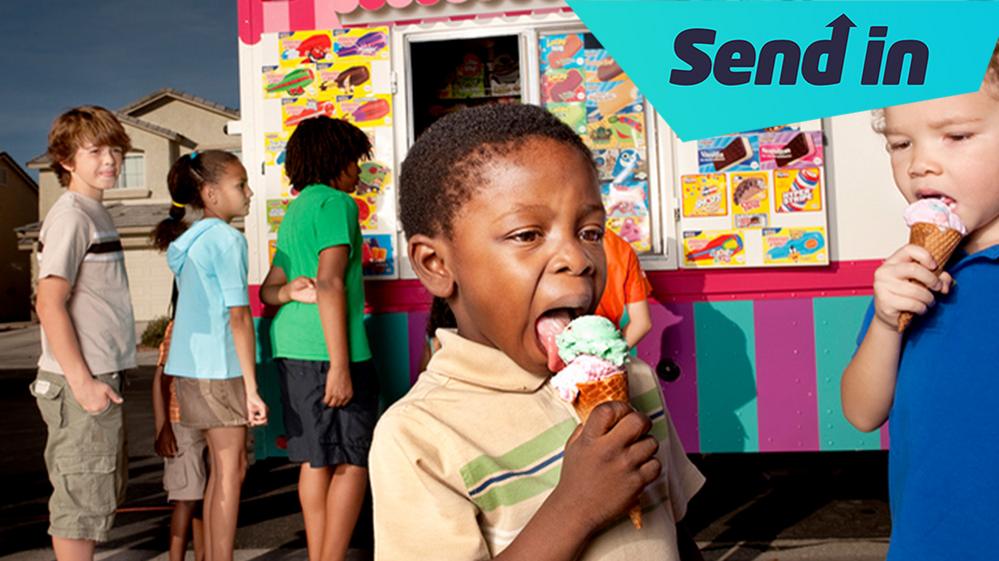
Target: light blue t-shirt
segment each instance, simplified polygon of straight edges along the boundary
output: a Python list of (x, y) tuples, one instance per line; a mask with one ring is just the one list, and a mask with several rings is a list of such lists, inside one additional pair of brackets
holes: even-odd
[(247, 278), (248, 265), (247, 242), (243, 235), (220, 219), (208, 218), (196, 222), (182, 235), (169, 246), (167, 254), (168, 263), (177, 280), (179, 292), (169, 355), (163, 371), (174, 376), (208, 379), (225, 379), (238, 377), (242, 374), (235, 348), (231, 326), (229, 308), (249, 305)]
[[(932, 561), (948, 559), (967, 561), (990, 561), (996, 558), (993, 534), (999, 515), (999, 448), (994, 441), (999, 430), (999, 345), (995, 338), (999, 302), (994, 295), (999, 282), (999, 244), (971, 255), (959, 252), (946, 268), (956, 281), (948, 295), (936, 294), (936, 302), (924, 316), (916, 317), (905, 333), (890, 416), (889, 487), (893, 528), (887, 561)], [(873, 306), (867, 312), (858, 343), (866, 333), (873, 317)]]

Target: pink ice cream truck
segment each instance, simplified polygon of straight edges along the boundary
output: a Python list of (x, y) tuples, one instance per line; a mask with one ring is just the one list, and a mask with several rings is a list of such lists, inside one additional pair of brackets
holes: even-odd
[[(691, 453), (857, 450), (887, 447), (887, 432), (864, 434), (851, 428), (840, 411), (839, 376), (853, 352), (875, 269), (881, 259), (906, 241), (907, 229), (883, 217), (900, 215), (905, 204), (894, 189), (882, 138), (873, 132), (868, 112), (687, 141), (679, 139), (595, 37), (561, 0), (238, 0), (242, 152), (255, 195), (245, 227), (251, 250), (250, 285), (259, 284), (268, 270), (278, 228), (293, 194), (283, 171), (284, 146), (295, 125), (318, 114), (348, 119), (369, 133), (376, 157), (363, 165), (356, 198), (363, 234), (369, 333), (386, 405), (403, 394), (417, 377), (430, 299), (409, 268), (397, 213), (397, 169), (417, 136), (439, 117), (462, 108), (491, 103), (528, 103), (544, 106), (577, 131), (594, 152), (610, 227), (635, 247), (653, 286), (653, 331), (638, 345), (637, 355), (654, 366), (667, 358), (680, 366), (680, 377), (662, 386), (685, 449)], [(273, 410), (271, 425), (258, 438), (258, 455), (283, 455), (277, 380), (266, 339), (272, 311), (257, 303), (261, 385)]]

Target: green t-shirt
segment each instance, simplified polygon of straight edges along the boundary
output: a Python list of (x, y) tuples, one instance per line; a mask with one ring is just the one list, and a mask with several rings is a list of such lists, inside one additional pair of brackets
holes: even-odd
[[(362, 244), (357, 205), (350, 196), (326, 185), (318, 184), (308, 186), (290, 204), (279, 229), (273, 266), (281, 267), (289, 281), (300, 276), (316, 278), (321, 250), (340, 245), (349, 246), (349, 256), (344, 279), (350, 361), (357, 362), (371, 359), (371, 354), (363, 322), (365, 302), (361, 259)], [(274, 357), (307, 360), (328, 361), (329, 357), (317, 305), (293, 302), (282, 305), (272, 324), (271, 331)]]

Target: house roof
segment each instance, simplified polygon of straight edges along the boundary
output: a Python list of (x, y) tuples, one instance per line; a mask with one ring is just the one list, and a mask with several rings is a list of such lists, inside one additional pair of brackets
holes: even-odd
[[(238, 119), (240, 115), (239, 111), (218, 103), (171, 88), (162, 88), (112, 113), (123, 123), (178, 143), (188, 148), (195, 148), (197, 143), (177, 132), (142, 119), (134, 115), (144, 109), (165, 99), (172, 99), (181, 100), (206, 110), (234, 119)], [(46, 152), (33, 158), (27, 162), (27, 166), (33, 168), (45, 168), (52, 162)]]
[(128, 105), (119, 109), (118, 113), (132, 115), (140, 112), (145, 108), (167, 98), (181, 100), (206, 110), (214, 112), (233, 119), (239, 119), (240, 113), (238, 109), (231, 108), (222, 104), (197, 96), (171, 88), (162, 88)]
[[(168, 217), (171, 203), (123, 204), (117, 202), (106, 205), (115, 227), (122, 234), (148, 234), (161, 221)], [(19, 237), (35, 237), (41, 228), (41, 221), (20, 226), (14, 229)], [(188, 213), (187, 219), (192, 220), (200, 218), (200, 212)], [(234, 227), (241, 228), (242, 220), (238, 218), (233, 223)]]
[[(132, 228), (151, 228), (168, 216), (170, 203), (126, 205), (119, 203), (112, 203), (106, 206), (117, 230)], [(42, 222), (38, 221), (18, 227), (14, 229), (19, 237), (39, 232), (41, 228)]]
[(39, 188), (37, 182), (6, 152), (0, 152), (0, 161), (6, 162), (10, 168), (14, 169), (17, 174), (35, 191), (37, 192)]

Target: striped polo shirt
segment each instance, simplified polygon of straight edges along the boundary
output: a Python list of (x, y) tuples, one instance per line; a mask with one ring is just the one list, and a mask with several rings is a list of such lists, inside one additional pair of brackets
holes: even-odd
[[(93, 375), (122, 371), (136, 366), (134, 320), (122, 245), (110, 214), (100, 201), (68, 190), (56, 202), (48, 212), (39, 235), (38, 278), (57, 277), (65, 279), (72, 288), (67, 306), (85, 362)], [(42, 350), (38, 365), (40, 369), (59, 374), (64, 373), (52, 352), (44, 327), (41, 334)]]
[[(513, 541), (559, 482), (564, 445), (580, 420), (571, 405), (561, 400), (547, 379), (524, 371), (498, 349), (471, 342), (446, 329), (437, 331), (442, 346), (412, 389), (383, 415), (376, 428), (369, 465), (374, 497), (375, 556), (378, 561), (433, 559), (437, 561), (489, 559), (503, 550)], [(630, 402), (653, 421), (651, 433), (660, 441), (658, 456), (664, 467), (662, 476), (646, 488), (641, 497), (644, 529), (636, 530), (626, 516), (593, 539), (579, 559), (608, 561), (641, 559), (676, 560), (675, 521), (683, 517), (688, 501), (703, 483), (703, 478), (684, 453), (665, 407), (656, 376), (645, 363), (633, 359), (628, 367)]]

